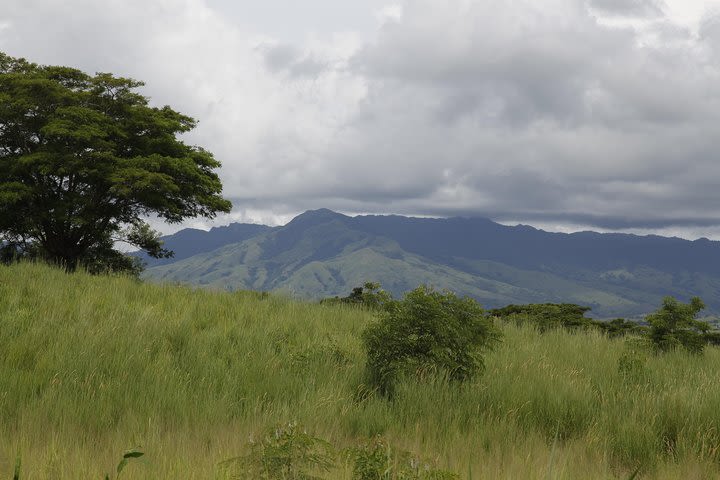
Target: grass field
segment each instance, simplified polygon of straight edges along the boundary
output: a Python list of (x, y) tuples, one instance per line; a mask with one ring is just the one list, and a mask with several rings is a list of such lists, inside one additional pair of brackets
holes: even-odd
[[(679, 352), (663, 356), (633, 355), (626, 340), (610, 340), (595, 333), (552, 332), (541, 335), (532, 329), (503, 325), (504, 341), (486, 357), (487, 371), (473, 383), (460, 387), (438, 379), (402, 384), (394, 402), (375, 397), (359, 402), (356, 394), (365, 363), (359, 335), (373, 316), (350, 307), (313, 305), (254, 293), (226, 293), (140, 283), (130, 279), (70, 275), (47, 267), (28, 264), (0, 268), (0, 479), (11, 478), (16, 459), (21, 458), (21, 479), (101, 479), (113, 471), (122, 452), (139, 445), (146, 455), (127, 466), (122, 479), (179, 479), (224, 478), (219, 462), (244, 453), (248, 439), (278, 425), (296, 421), (314, 435), (341, 447), (360, 444), (379, 434), (394, 446), (417, 454), (468, 479), (539, 479), (628, 478), (637, 467), (643, 467), (638, 479), (720, 479), (720, 349), (710, 348), (698, 358)], [(351, 468), (341, 462), (325, 478), (351, 479)]]

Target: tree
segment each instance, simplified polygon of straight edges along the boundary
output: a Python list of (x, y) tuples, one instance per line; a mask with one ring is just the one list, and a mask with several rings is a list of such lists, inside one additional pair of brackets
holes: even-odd
[(539, 304), (516, 305), (512, 304), (502, 308), (490, 310), (490, 316), (497, 317), (507, 321), (512, 321), (519, 325), (524, 324), (531, 324), (537, 327), (540, 332), (544, 332), (556, 328), (563, 328), (571, 330), (593, 327), (593, 321), (583, 315), (592, 308), (573, 304), (564, 303), (560, 304), (545, 303)]
[(379, 320), (367, 328), (363, 334), (364, 345), (367, 353), (367, 370), (370, 384), (386, 395), (392, 395), (395, 382), (401, 375), (411, 375), (430, 370), (445, 372), (452, 381), (464, 381), (470, 379), (484, 368), (482, 352), (500, 338), (500, 333), (490, 318), (484, 315), (484, 311), (476, 301), (468, 297), (460, 298), (450, 292), (439, 292), (423, 286), (410, 292), (400, 301), (390, 302), (380, 314)]
[(355, 305), (372, 310), (377, 310), (385, 308), (393, 300), (391, 294), (382, 289), (381, 284), (376, 282), (365, 282), (362, 287), (355, 287), (349, 295), (345, 297), (334, 297), (321, 300), (320, 303), (332, 305), (341, 304)]
[(669, 296), (663, 299), (663, 303), (660, 309), (647, 316), (646, 320), (650, 326), (648, 337), (653, 347), (660, 352), (666, 352), (681, 347), (692, 353), (702, 353), (704, 347), (707, 342), (705, 335), (710, 329), (709, 323), (695, 319), (699, 312), (706, 307), (699, 297), (693, 297), (689, 304), (684, 304)]
[(208, 150), (184, 144), (177, 136), (196, 127), (196, 121), (167, 107), (149, 107), (148, 99), (137, 92), (142, 82), (101, 73), (92, 76), (73, 68), (38, 65), (0, 53), (0, 245), (4, 259), (27, 256), (45, 259), (71, 270), (81, 266), (94, 270), (125, 270), (134, 268), (133, 260), (114, 249), (115, 242), (122, 241), (138, 247), (157, 258), (173, 254), (163, 248), (157, 233), (142, 219), (152, 215), (171, 223), (198, 216), (212, 218), (219, 212), (228, 212), (232, 205), (221, 196), (222, 184), (214, 171), (221, 165)]

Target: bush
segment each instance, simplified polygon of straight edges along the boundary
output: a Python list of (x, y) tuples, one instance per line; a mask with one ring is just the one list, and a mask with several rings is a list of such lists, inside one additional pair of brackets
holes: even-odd
[(647, 316), (646, 320), (650, 326), (648, 338), (654, 349), (659, 352), (666, 352), (681, 347), (692, 353), (698, 354), (702, 352), (707, 341), (705, 335), (710, 329), (710, 324), (696, 319), (698, 313), (706, 307), (700, 298), (694, 296), (688, 304), (684, 304), (669, 296), (664, 298), (663, 304), (659, 310)]
[(407, 452), (391, 448), (386, 442), (379, 438), (364, 446), (348, 449), (343, 453), (352, 465), (352, 480), (454, 480), (460, 477), (450, 472), (436, 469)]
[(704, 338), (707, 344), (716, 346), (720, 346), (720, 331), (710, 331), (712, 332), (707, 332), (704, 336)]
[(441, 371), (447, 374), (451, 380), (462, 381), (469, 379), (483, 369), (482, 351), (499, 339), (500, 334), (490, 318), (486, 317), (482, 308), (471, 298), (459, 298), (451, 292), (438, 292), (428, 287), (422, 286), (405, 295), (403, 300), (390, 303), (380, 315), (379, 321), (370, 325), (363, 334), (363, 340), (367, 355), (367, 370), (369, 383), (388, 396), (392, 394), (393, 386), (400, 375), (415, 375), (428, 371)]
[(334, 465), (334, 455), (332, 446), (327, 442), (309, 434), (294, 423), (270, 431), (261, 442), (251, 441), (249, 445), (250, 451), (247, 455), (231, 459), (223, 462), (224, 466), (230, 469), (234, 478), (253, 480), (308, 480), (322, 478), (312, 475), (319, 471), (328, 472)]
[(609, 321), (593, 321), (593, 324), (610, 338), (616, 338), (631, 334), (636, 334), (641, 335), (647, 333), (648, 328), (635, 322), (619, 318)]
[(366, 282), (363, 286), (354, 288), (350, 294), (346, 297), (334, 297), (321, 300), (320, 304), (347, 304), (354, 305), (373, 310), (378, 310), (384, 308), (393, 301), (392, 297), (389, 293), (382, 289), (380, 283), (374, 282)]
[(550, 329), (559, 328), (564, 328), (572, 330), (592, 327), (594, 322), (590, 319), (585, 317), (585, 313), (591, 310), (590, 307), (586, 307), (573, 304), (560, 304), (547, 303), (543, 304), (511, 305), (498, 309), (491, 310), (489, 314), (494, 317), (498, 317), (506, 321), (512, 321), (518, 325), (527, 324), (535, 325), (539, 331), (544, 332)]

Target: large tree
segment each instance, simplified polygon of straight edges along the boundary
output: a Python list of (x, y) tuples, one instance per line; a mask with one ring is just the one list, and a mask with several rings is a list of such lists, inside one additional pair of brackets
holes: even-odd
[(211, 153), (199, 147), (186, 145), (177, 137), (194, 128), (197, 121), (168, 107), (155, 108), (137, 91), (144, 83), (106, 73), (89, 75), (74, 68), (38, 65), (0, 53), (0, 243), (5, 255), (23, 255), (43, 258), (72, 270), (80, 266), (93, 270), (125, 270), (134, 268), (133, 261), (113, 248), (120, 241), (135, 245), (154, 257), (171, 255), (162, 246), (157, 235), (143, 219), (153, 215), (173, 224), (195, 216), (213, 218), (217, 212), (228, 212), (232, 205), (221, 196), (222, 185), (215, 171), (220, 165)]

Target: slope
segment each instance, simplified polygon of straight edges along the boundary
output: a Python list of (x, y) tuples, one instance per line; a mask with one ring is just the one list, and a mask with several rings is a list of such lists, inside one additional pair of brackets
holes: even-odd
[(319, 298), (343, 294), (368, 280), (378, 281), (396, 296), (424, 283), (474, 297), (490, 308), (518, 302), (570, 301), (592, 306), (597, 316), (635, 315), (654, 308), (657, 299), (651, 295), (632, 295), (633, 290), (601, 288), (591, 282), (572, 281), (552, 271), (524, 269), (490, 260), (477, 260), (453, 257), (440, 261), (407, 251), (395, 240), (363, 230), (356, 219), (325, 210), (301, 214), (286, 226), (273, 229), (242, 242), (229, 245), (166, 265), (150, 268), (145, 274), (146, 278), (160, 281), (179, 282), (230, 290), (247, 288), (266, 291), (281, 290), (301, 298)]

